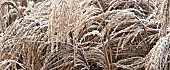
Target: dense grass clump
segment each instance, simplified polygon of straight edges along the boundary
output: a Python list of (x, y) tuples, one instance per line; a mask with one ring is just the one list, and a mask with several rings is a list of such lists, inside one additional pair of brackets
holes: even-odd
[(0, 62), (0, 70), (170, 70), (169, 62), (170, 44), (169, 16), (170, 6), (169, 8), (170, 0), (1, 0), (0, 3)]

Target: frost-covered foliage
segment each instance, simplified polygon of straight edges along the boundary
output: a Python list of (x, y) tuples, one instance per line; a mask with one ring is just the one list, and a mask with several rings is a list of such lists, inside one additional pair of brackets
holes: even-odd
[(169, 8), (170, 0), (0, 0), (0, 61), (0, 70), (19, 70), (17, 69), (26, 70), (168, 70), (169, 66), (169, 52), (170, 54), (169, 45), (169, 35), (170, 30), (169, 25)]

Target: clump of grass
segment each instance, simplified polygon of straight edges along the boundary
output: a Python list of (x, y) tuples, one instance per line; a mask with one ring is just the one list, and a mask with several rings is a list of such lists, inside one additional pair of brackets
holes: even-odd
[[(52, 4), (51, 6), (52, 10), (50, 16), (52, 18), (48, 19), (50, 20), (49, 24), (50, 22), (49, 26), (50, 32), (49, 31), (50, 35), (51, 39), (49, 39), (53, 42), (54, 41), (58, 42), (62, 42), (71, 43), (70, 41), (71, 37), (70, 39), (68, 35), (69, 33), (70, 32), (78, 28), (81, 24), (80, 20), (81, 18), (81, 11), (79, 7), (78, 1), (71, 1), (73, 0), (69, 1), (63, 0), (59, 1), (55, 0)], [(78, 32), (73, 32), (75, 33), (71, 33), (75, 35)]]
[(1, 25), (2, 32), (0, 38), (0, 67), (2, 70), (7, 69), (12, 69), (41, 70), (46, 70), (50, 69), (59, 70), (115, 70), (123, 69), (136, 70), (162, 70), (168, 68), (169, 60), (169, 51), (168, 47), (169, 41), (169, 29), (168, 25), (169, 21), (169, 1), (167, 0), (162, 1), (140, 0), (127, 0), (129, 1), (121, 0), (82, 0), (84, 1), (76, 0), (52, 0), (38, 1), (34, 2), (28, 0), (27, 2), (18, 0), (4, 2), (0, 5), (2, 7), (0, 11)]

